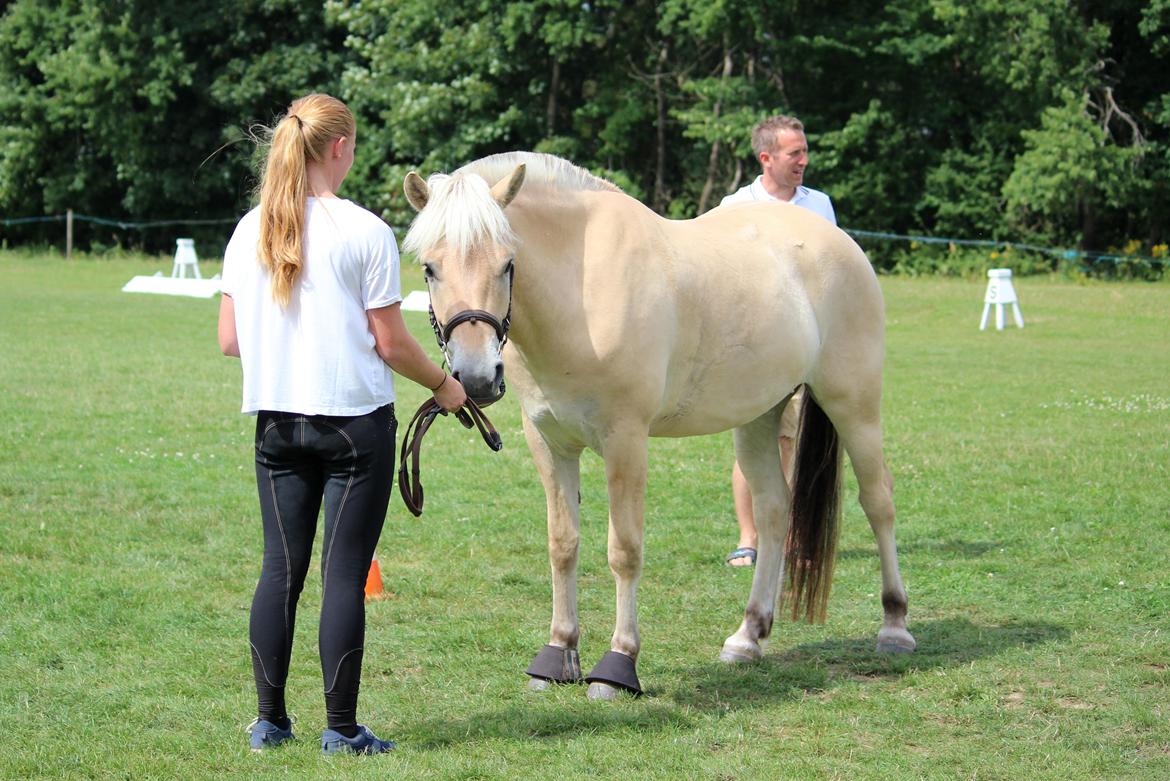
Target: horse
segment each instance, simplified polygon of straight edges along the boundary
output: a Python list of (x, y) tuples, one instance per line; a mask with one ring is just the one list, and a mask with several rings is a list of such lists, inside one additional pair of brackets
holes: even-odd
[[(760, 660), (777, 608), (790, 598), (793, 619), (825, 620), (840, 510), (842, 445), (856, 474), (861, 505), (875, 535), (881, 565), (883, 621), (876, 640), (879, 652), (911, 652), (917, 643), (906, 627), (907, 598), (897, 562), (892, 477), (884, 461), (879, 410), (884, 352), (884, 301), (866, 254), (848, 235), (816, 214), (783, 202), (723, 206), (692, 220), (666, 220), (607, 181), (561, 158), (538, 153), (514, 152), (489, 156), (425, 181), (413, 170), (404, 180), (405, 197), (417, 212), (403, 243), (422, 265), (431, 300), (432, 323), (449, 368), (473, 398), (494, 399), (503, 394), (504, 371), (519, 400), (523, 430), (545, 493), (553, 607), (549, 638), (527, 670), (531, 689), (581, 681), (576, 580), (579, 548), (580, 456), (587, 447), (603, 458), (609, 494), (608, 563), (616, 582), (616, 616), (610, 649), (586, 676), (589, 699), (612, 699), (623, 692), (642, 693), (636, 670), (640, 647), (635, 596), (643, 565), (643, 521), (649, 437), (681, 437), (733, 430), (734, 451), (750, 487), (759, 535), (758, 558), (742, 622), (722, 645), (719, 658), (730, 663)], [(807, 389), (791, 495), (781, 470), (777, 441), (781, 412), (801, 384)]]

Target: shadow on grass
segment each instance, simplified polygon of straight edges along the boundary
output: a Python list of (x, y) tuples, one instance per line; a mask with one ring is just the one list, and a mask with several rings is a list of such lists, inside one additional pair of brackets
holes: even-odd
[(530, 694), (528, 703), (473, 714), (463, 718), (421, 721), (413, 726), (413, 736), (403, 738), (412, 746), (424, 750), (432, 750), (489, 739), (530, 740), (548, 740), (575, 739), (585, 735), (626, 731), (641, 734), (663, 729), (691, 728), (691, 720), (672, 705), (647, 699), (637, 700), (625, 695), (613, 703), (594, 703), (585, 701), (585, 686), (571, 686), (572, 691), (579, 693), (579, 700), (574, 702), (554, 701), (541, 694)]
[(403, 739), (421, 750), (443, 749), (449, 746), (499, 738), (514, 740), (573, 740), (583, 735), (620, 732), (645, 733), (667, 729), (691, 729), (693, 720), (680, 706), (703, 712), (724, 712), (795, 700), (848, 683), (894, 680), (909, 672), (959, 666), (1015, 648), (1037, 645), (1065, 639), (1069, 632), (1061, 626), (1040, 622), (1025, 622), (983, 627), (963, 618), (918, 622), (912, 626), (919, 643), (919, 651), (913, 654), (879, 654), (874, 649), (874, 637), (806, 643), (779, 653), (766, 654), (759, 663), (730, 665), (715, 661), (677, 672), (678, 687), (668, 691), (651, 686), (640, 700), (622, 696), (616, 703), (586, 703), (584, 685), (567, 688), (580, 696), (572, 701), (540, 694), (527, 695), (524, 703), (482, 711), (461, 718), (418, 721)]
[[(920, 553), (949, 555), (970, 558), (980, 557), (991, 551), (1004, 547), (1004, 543), (991, 541), (969, 541), (953, 539), (942, 541), (918, 542), (898, 545), (899, 555), (903, 556)], [(839, 559), (877, 559), (877, 549), (875, 544), (843, 549), (836, 553)]]
[(943, 619), (912, 624), (911, 628), (918, 641), (918, 650), (912, 654), (884, 654), (876, 652), (874, 637), (825, 641), (800, 645), (779, 653), (766, 653), (762, 660), (754, 664), (735, 665), (713, 662), (687, 670), (683, 678), (689, 682), (664, 695), (678, 704), (706, 711), (727, 711), (766, 703), (797, 699), (847, 683), (897, 679), (909, 672), (961, 666), (1014, 648), (1033, 646), (1065, 639), (1069, 633), (1063, 626), (1042, 622), (1023, 622), (994, 626), (980, 626), (966, 619)]

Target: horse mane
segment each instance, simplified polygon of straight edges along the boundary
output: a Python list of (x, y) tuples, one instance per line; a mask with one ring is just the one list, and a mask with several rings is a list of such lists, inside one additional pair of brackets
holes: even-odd
[(538, 188), (565, 191), (621, 191), (618, 186), (564, 159), (548, 154), (528, 152), (510, 152), (493, 155), (471, 162), (450, 174), (433, 174), (427, 181), (430, 194), (426, 207), (416, 216), (403, 242), (403, 248), (417, 255), (443, 241), (465, 255), (476, 242), (486, 237), (490, 242), (514, 249), (519, 242), (501, 209), (489, 192), (491, 185), (509, 174), (522, 162), (526, 167), (524, 189)]
[(550, 154), (519, 151), (491, 155), (472, 162), (459, 169), (456, 173), (467, 172), (478, 174), (491, 184), (509, 174), (521, 163), (525, 164), (526, 170), (524, 188), (539, 187), (573, 191), (622, 191), (616, 184), (597, 176), (565, 159)]

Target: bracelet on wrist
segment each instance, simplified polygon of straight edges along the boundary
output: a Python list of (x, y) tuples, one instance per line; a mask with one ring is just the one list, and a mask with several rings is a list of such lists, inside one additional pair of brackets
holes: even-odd
[(446, 381), (449, 375), (444, 371), (444, 375), (440, 383), (434, 387), (430, 389), (432, 393), (435, 393), (442, 388)]

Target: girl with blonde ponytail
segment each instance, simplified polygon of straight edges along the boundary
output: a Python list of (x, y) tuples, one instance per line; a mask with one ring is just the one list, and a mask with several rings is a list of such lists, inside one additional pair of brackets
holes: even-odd
[(251, 749), (262, 752), (293, 738), (285, 697), (297, 603), (307, 574), (320, 509), (324, 508), (323, 584), (319, 636), (327, 721), (321, 740), (323, 752), (381, 753), (395, 747), (355, 721), (364, 647), (364, 582), (387, 511), (395, 457), (394, 372), (428, 388), (443, 408), (454, 412), (467, 400), (461, 384), (428, 358), (406, 328), (400, 310), (399, 257), (394, 233), (376, 215), (336, 195), (353, 163), (356, 138), (355, 120), (345, 104), (329, 95), (311, 94), (294, 101), (270, 133), (271, 141), (264, 164), (259, 203), (240, 220), (225, 251), (218, 333), (222, 352), (242, 359), (244, 413), (255, 415), (255, 466), (264, 542), (261, 573), (252, 602), (249, 636), (259, 715), (249, 727)]
[(261, 223), (259, 253), (261, 263), (270, 272), (273, 298), (284, 307), (288, 305), (291, 292), (303, 264), (303, 239), (305, 204), (311, 193), (307, 171), (310, 162), (322, 164), (329, 153), (330, 142), (334, 139), (354, 139), (356, 130), (353, 116), (344, 103), (327, 95), (313, 94), (296, 100), (272, 131), (270, 149), (265, 161), (260, 192)]

